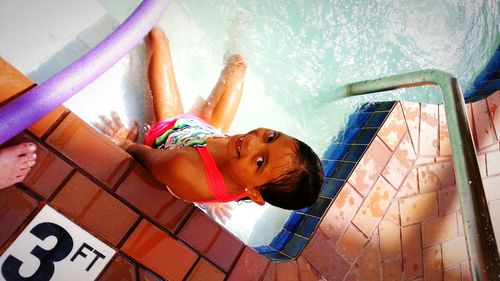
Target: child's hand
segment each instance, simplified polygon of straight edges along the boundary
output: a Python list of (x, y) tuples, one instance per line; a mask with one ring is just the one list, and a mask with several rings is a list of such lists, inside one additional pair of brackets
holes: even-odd
[(233, 208), (231, 205), (223, 203), (206, 203), (205, 205), (207, 208), (208, 213), (211, 217), (216, 218), (217, 218), (224, 223), (227, 220), (231, 218), (231, 212)]
[(105, 116), (101, 115), (103, 122), (102, 124), (95, 122), (92, 124), (96, 127), (112, 141), (116, 144), (124, 149), (128, 146), (133, 143), (137, 140), (138, 130), (138, 126), (135, 120), (130, 130), (125, 127), (122, 122), (120, 118), (114, 110), (111, 114), (113, 120), (112, 120)]

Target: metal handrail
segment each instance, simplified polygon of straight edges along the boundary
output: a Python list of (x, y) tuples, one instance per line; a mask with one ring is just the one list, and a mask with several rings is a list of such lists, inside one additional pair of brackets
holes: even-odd
[(353, 83), (346, 86), (346, 96), (353, 96), (420, 86), (435, 85), (439, 86), (442, 92), (452, 151), (452, 156), (455, 172), (455, 177), (459, 193), (470, 267), (473, 280), (489, 281), (494, 280), (500, 280), (500, 260), (484, 190), (477, 160), (475, 146), (471, 134), (471, 130), (467, 118), (463, 96), (457, 78), (443, 71), (430, 69), (387, 77)]

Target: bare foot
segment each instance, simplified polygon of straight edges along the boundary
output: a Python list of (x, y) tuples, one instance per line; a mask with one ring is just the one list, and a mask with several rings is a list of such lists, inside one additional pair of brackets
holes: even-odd
[(35, 165), (36, 161), (36, 153), (35, 155), (36, 146), (34, 143), (26, 142), (20, 144), (11, 146), (6, 148), (0, 149), (0, 189), (8, 187), (16, 183), (23, 181), (32, 167)]
[(228, 55), (225, 56), (224, 61), (226, 65), (232, 65), (246, 67), (246, 62), (245, 58), (242, 55), (236, 54), (228, 56)]

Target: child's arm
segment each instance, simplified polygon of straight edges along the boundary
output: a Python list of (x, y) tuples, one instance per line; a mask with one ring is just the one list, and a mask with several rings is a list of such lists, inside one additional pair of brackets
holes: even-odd
[(141, 163), (144, 167), (150, 171), (157, 180), (164, 184), (170, 184), (178, 178), (177, 167), (182, 167), (186, 165), (187, 158), (183, 150), (171, 150), (154, 149), (145, 145), (133, 143), (130, 143), (122, 147), (127, 152), (137, 161)]

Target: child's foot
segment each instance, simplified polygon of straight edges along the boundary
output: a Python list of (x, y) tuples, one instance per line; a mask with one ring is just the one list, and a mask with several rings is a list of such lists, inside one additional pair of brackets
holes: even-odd
[(226, 65), (228, 65), (241, 66), (246, 67), (246, 62), (243, 56), (238, 54), (234, 54), (234, 55), (229, 56), (224, 59)]
[(32, 167), (35, 165), (36, 161), (36, 153), (35, 155), (36, 146), (35, 144), (27, 142), (1, 149), (0, 150), (0, 189), (8, 187), (16, 183), (23, 181)]
[(244, 77), (247, 67), (245, 59), (240, 55), (236, 54), (230, 56), (225, 59), (225, 63), (226, 65), (222, 71), (220, 78), (221, 78), (226, 82), (224, 83), (229, 83), (238, 84), (243, 82)]

